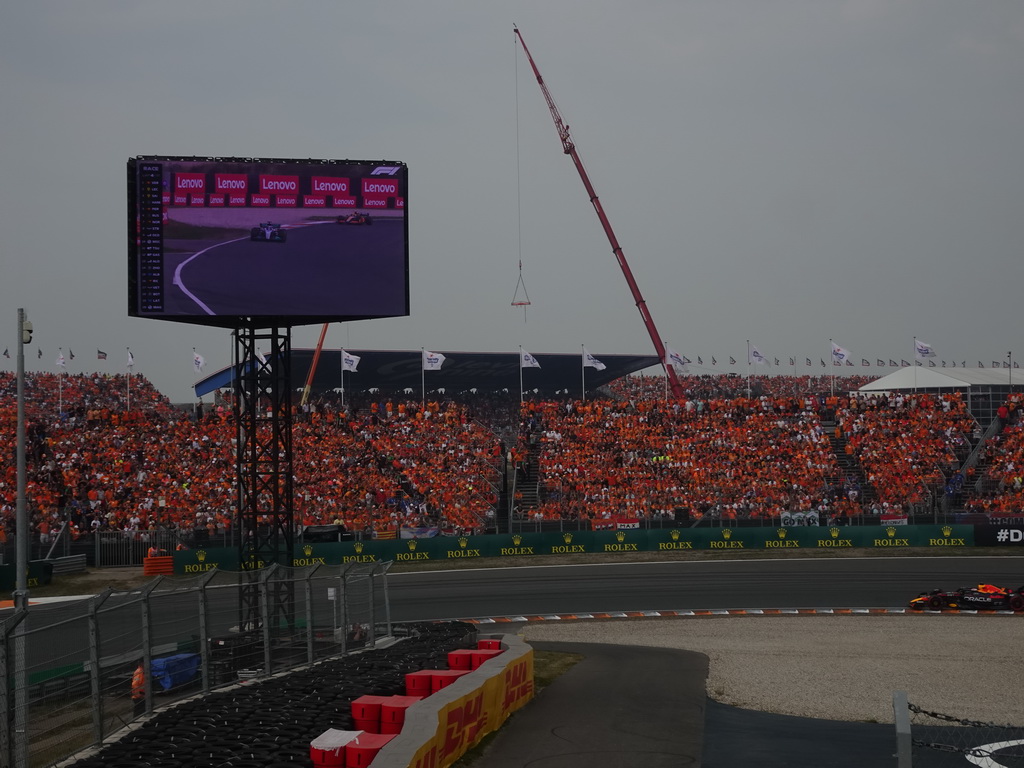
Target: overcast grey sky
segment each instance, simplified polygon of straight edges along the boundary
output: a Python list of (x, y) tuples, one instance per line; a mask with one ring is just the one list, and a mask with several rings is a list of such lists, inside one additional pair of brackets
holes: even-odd
[[(55, 371), (58, 346), (77, 355), (68, 370), (124, 371), (126, 346), (142, 372), (176, 403), (191, 400), (193, 346), (207, 358), (207, 373), (230, 362), (229, 332), (127, 316), (125, 165), (130, 156), (149, 154), (400, 160), (409, 164), (411, 317), (330, 326), (329, 347), (545, 352), (654, 353), (647, 332), (512, 31), (517, 23), (569, 127), (660, 332), (672, 348), (719, 370), (744, 372), (747, 338), (769, 358), (828, 358), (830, 337), (859, 358), (912, 359), (914, 336), (934, 346), (938, 359), (974, 364), (1024, 354), (1019, 318), (1024, 272), (1024, 3), (949, 0), (804, 0), (447, 2), (231, 1), (119, 2), (7, 2), (0, 37), (0, 342), (12, 352), (1, 368), (13, 370), (18, 306), (25, 308), (36, 329), (28, 369)], [(511, 307), (520, 256), (531, 305), (526, 315)], [(293, 346), (314, 346), (320, 326), (295, 328)]]

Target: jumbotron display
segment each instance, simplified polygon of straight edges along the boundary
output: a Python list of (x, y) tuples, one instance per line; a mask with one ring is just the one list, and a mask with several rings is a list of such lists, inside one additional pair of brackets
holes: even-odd
[(406, 213), (407, 166), (399, 162), (288, 160), (140, 156), (128, 160), (129, 315), (223, 327), (238, 327), (241, 318), (268, 325), (291, 325), (409, 315), (408, 227)]

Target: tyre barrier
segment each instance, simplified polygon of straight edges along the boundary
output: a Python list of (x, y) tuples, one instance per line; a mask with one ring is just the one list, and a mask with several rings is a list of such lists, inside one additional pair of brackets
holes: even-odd
[(321, 661), (311, 667), (277, 677), (250, 680), (236, 687), (179, 703), (121, 731), (117, 739), (63, 764), (67, 768), (208, 768), (213, 765), (234, 768), (291, 768), (310, 765), (310, 742), (329, 728), (352, 730), (351, 702), (365, 694), (388, 695), (405, 694), (404, 674), (430, 666), (444, 665), (448, 652), (475, 645), (477, 628), (460, 622), (409, 624), (409, 634), (390, 647), (366, 650), (354, 655)]

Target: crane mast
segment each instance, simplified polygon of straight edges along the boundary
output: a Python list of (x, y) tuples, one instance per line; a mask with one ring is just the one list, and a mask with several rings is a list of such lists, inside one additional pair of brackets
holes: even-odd
[(576, 149), (567, 125), (563, 121), (559, 111), (517, 27), (513, 27), (515, 34), (524, 51), (545, 99), (563, 147), (563, 151), (571, 157), (612, 248), (613, 253), (625, 278), (654, 346), (660, 361), (664, 368), (673, 396), (677, 399), (682, 399), (684, 395), (682, 385), (674, 368), (668, 361), (664, 344), (615, 235), (610, 223)]

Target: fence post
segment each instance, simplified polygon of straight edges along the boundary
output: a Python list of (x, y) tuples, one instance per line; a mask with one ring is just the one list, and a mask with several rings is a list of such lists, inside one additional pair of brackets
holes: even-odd
[(109, 597), (113, 590), (109, 587), (101, 593), (90, 600), (88, 607), (88, 624), (90, 695), (92, 710), (94, 744), (100, 744), (105, 736), (103, 728), (103, 717), (100, 660), (100, 633), (97, 613), (100, 606)]
[(384, 616), (385, 636), (389, 638), (392, 634), (392, 628), (388, 587), (387, 573), (390, 568), (391, 561), (380, 563), (380, 575), (382, 579), (382, 591), (384, 610)]
[(270, 590), (269, 579), (280, 567), (278, 563), (273, 563), (260, 574), (259, 587), (260, 606), (264, 651), (264, 675), (270, 675), (272, 671), (271, 646), (271, 631)]
[(208, 626), (209, 601), (206, 587), (216, 574), (216, 569), (206, 572), (200, 580), (198, 586), (199, 614), (198, 618), (200, 634), (200, 657), (202, 684), (203, 694), (210, 693), (210, 638)]
[(907, 694), (905, 691), (893, 691), (893, 707), (897, 746), (897, 768), (912, 768), (912, 752), (911, 727)]
[(342, 569), (339, 574), (339, 581), (338, 592), (336, 596), (336, 610), (340, 614), (336, 619), (336, 627), (340, 627), (342, 642), (342, 653), (347, 655), (348, 649), (348, 634), (349, 618), (347, 601), (348, 597), (347, 586), (348, 572), (354, 568), (356, 564), (352, 564)]
[(151, 714), (153, 710), (152, 665), (152, 616), (150, 596), (155, 587), (163, 580), (164, 576), (158, 576), (149, 585), (143, 588), (141, 593), (142, 633), (142, 661), (144, 673), (145, 709), (145, 714)]
[(311, 581), (314, 574), (320, 567), (319, 563), (310, 568), (304, 579), (304, 588), (306, 609), (307, 645), (307, 663), (311, 664), (315, 661), (314, 654), (314, 641), (313, 636), (314, 626), (313, 593)]
[[(0, 693), (0, 764), (5, 768), (9, 768), (14, 765), (15, 756), (13, 751), (14, 743), (11, 730), (14, 719), (11, 715), (12, 706), (10, 700), (12, 689), (10, 685), (4, 684)], [(3, 623), (0, 632), (0, 680), (6, 681), (11, 679), (11, 675), (9, 663), (9, 637), (11, 632), (27, 615), (27, 610), (21, 609), (15, 613), (13, 617)]]

